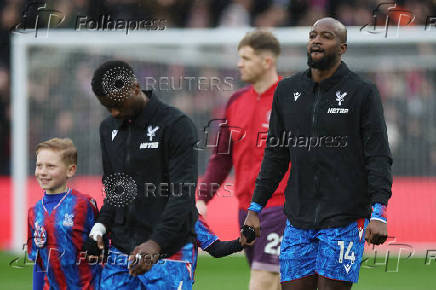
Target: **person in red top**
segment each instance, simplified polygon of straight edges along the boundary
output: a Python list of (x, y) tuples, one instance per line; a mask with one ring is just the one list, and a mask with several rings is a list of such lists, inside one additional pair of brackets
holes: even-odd
[[(239, 202), (239, 223), (242, 227), (255, 187), (255, 181), (260, 169), (265, 147), (274, 92), (280, 78), (277, 72), (276, 64), (280, 49), (279, 43), (272, 33), (264, 31), (255, 31), (246, 34), (237, 47), (240, 58), (238, 65), (242, 80), (250, 85), (234, 93), (227, 103), (225, 114), (225, 121), (220, 126), (218, 144), (209, 161), (208, 167), (198, 189), (197, 206), (200, 214), (206, 215), (208, 201), (213, 198), (217, 188), (209, 184), (222, 184), (233, 167), (235, 176), (234, 192)], [(260, 215), (262, 231), (262, 236), (257, 239), (253, 247), (246, 248), (245, 252), (251, 269), (249, 290), (264, 289), (280, 289), (279, 267), (278, 260), (279, 250), (286, 218), (283, 212), (284, 192), (289, 174), (289, 171)]]

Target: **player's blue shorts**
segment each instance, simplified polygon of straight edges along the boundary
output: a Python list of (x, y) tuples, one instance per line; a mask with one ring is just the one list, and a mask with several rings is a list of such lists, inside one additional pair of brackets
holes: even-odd
[(286, 282), (316, 274), (331, 279), (354, 282), (358, 282), (360, 266), (364, 249), (364, 241), (365, 231), (368, 223), (368, 219), (361, 219), (344, 227), (315, 230), (309, 229), (298, 229), (294, 227), (287, 221), (280, 250), (280, 264), (281, 282)]
[(144, 274), (136, 277), (130, 275), (128, 268), (127, 255), (119, 251), (115, 248), (111, 247), (107, 261), (102, 272), (100, 286), (101, 289), (113, 289), (122, 290), (126, 289), (169, 290), (192, 290), (193, 278), (192, 265), (183, 261), (177, 261), (164, 259), (153, 265), (150, 270)]

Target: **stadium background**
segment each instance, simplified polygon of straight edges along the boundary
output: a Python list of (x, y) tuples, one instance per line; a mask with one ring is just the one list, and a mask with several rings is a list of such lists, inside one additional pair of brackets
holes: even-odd
[[(283, 0), (269, 1), (239, 0), (215, 1), (211, 0), (93, 1), (76, 0), (72, 1), (47, 1), (47, 7), (60, 11), (66, 16), (63, 22), (52, 29), (74, 30), (77, 14), (96, 19), (103, 14), (110, 14), (113, 19), (164, 19), (166, 27), (162, 32), (139, 31), (125, 37), (149, 37), (158, 33), (175, 33), (174, 42), (186, 43), (177, 54), (177, 45), (133, 46), (126, 45), (121, 49), (99, 45), (73, 46), (27, 46), (26, 99), (29, 111), (26, 135), (28, 141), (25, 145), (29, 157), (26, 167), (29, 176), (23, 208), (27, 208), (39, 198), (41, 191), (32, 177), (35, 145), (42, 140), (56, 136), (72, 138), (79, 150), (79, 171), (71, 184), (81, 190), (94, 195), (101, 205), (102, 195), (99, 180), (101, 165), (97, 131), (99, 123), (108, 113), (98, 104), (90, 89), (90, 81), (94, 68), (104, 61), (113, 58), (122, 58), (132, 64), (144, 88), (148, 77), (158, 81), (160, 77), (169, 77), (170, 84), (164, 83), (158, 94), (166, 101), (178, 107), (192, 117), (198, 128), (200, 137), (204, 138), (203, 129), (211, 119), (220, 118), (222, 109), (232, 92), (243, 86), (238, 77), (236, 48), (237, 42), (196, 46), (194, 37), (191, 48), (188, 44), (191, 40), (182, 37), (188, 29), (211, 29), (210, 33), (219, 28), (242, 37), (244, 32), (257, 27), (270, 27), (286, 38), (286, 27), (302, 27), (311, 25), (315, 19), (325, 16), (335, 16), (347, 26), (360, 26), (374, 22), (373, 11), (381, 1), (330, 1), (324, 0), (302, 1)], [(391, 148), (394, 159), (393, 171), (394, 175), (393, 196), (389, 206), (389, 232), (392, 244), (401, 243), (413, 247), (417, 254), (425, 255), (427, 250), (436, 248), (436, 144), (435, 111), (436, 50), (435, 42), (396, 43), (394, 34), (391, 43), (385, 41), (383, 47), (369, 43), (349, 44), (349, 50), (345, 59), (350, 67), (377, 84), (383, 100)], [(44, 1), (0, 1), (1, 13), (0, 29), (1, 41), (0, 78), (0, 188), (2, 199), (0, 206), (0, 250), (18, 249), (20, 245), (13, 244), (14, 219), (12, 175), (13, 169), (11, 124), (20, 118), (19, 110), (12, 111), (11, 74), (14, 70), (10, 56), (12, 51), (10, 32), (19, 22), (35, 23), (36, 6), (28, 3), (44, 3)], [(233, 239), (239, 231), (236, 224), (237, 204), (231, 192), (220, 192), (212, 202), (207, 219), (212, 227), (222, 239)], [(285, 76), (305, 68), (306, 57), (303, 44), (285, 44), (279, 63), (279, 72)], [(408, 27), (425, 25), (428, 16), (436, 16), (436, 1), (397, 1), (398, 7), (414, 14), (415, 20)], [(209, 82), (213, 77), (219, 80), (219, 88), (197, 89), (198, 79), (188, 89), (185, 77), (205, 77)], [(210, 153), (210, 149), (200, 151), (199, 170), (203, 174)], [(383, 30), (387, 13), (385, 7), (377, 12), (378, 33)], [(391, 31), (395, 31), (399, 15), (391, 12)], [(436, 32), (434, 25), (430, 31), (420, 29), (434, 39)], [(230, 87), (224, 85), (224, 78), (231, 78)], [(0, 262), (3, 266), (9, 262), (9, 256)], [(41, 16), (39, 24), (43, 27), (46, 20)], [(403, 19), (399, 23), (406, 29), (406, 24)], [(360, 32), (369, 38), (374, 35)], [(26, 33), (35, 34), (30, 28)], [(375, 250), (367, 249), (367, 255)]]

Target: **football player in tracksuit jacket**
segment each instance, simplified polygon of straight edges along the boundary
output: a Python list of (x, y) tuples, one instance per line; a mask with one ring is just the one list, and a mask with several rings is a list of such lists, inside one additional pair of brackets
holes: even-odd
[(256, 186), (245, 224), (254, 227), (258, 235), (260, 230), (258, 215), (277, 186), (291, 163), (290, 177), (285, 192), (285, 213), (288, 219), (280, 250), (280, 263), (282, 289), (350, 289), (353, 283), (357, 282), (365, 241), (375, 244), (385, 243), (387, 237), (386, 216), (386, 207), (391, 194), (392, 179), (391, 172), (392, 159), (389, 147), (381, 100), (376, 87), (349, 70), (347, 66), (341, 59), (346, 50), (346, 28), (338, 21), (332, 18), (324, 18), (317, 21), (310, 30), (307, 48), (309, 70), (281, 80), (274, 94), (267, 144)]
[[(166, 105), (157, 98), (152, 91), (142, 91), (130, 66), (123, 61), (110, 61), (103, 64), (95, 71), (92, 83), (93, 91), (98, 99), (112, 114), (100, 124), (100, 140), (104, 172), (103, 181), (116, 178), (119, 173), (132, 178), (137, 187), (137, 195), (133, 202), (122, 204), (105, 199), (96, 223), (89, 235), (102, 247), (102, 236), (110, 232), (111, 245), (109, 256), (102, 273), (101, 286), (107, 288), (130, 289), (159, 289), (159, 280), (166, 279), (165, 289), (192, 289), (192, 276), (189, 270), (193, 259), (193, 250), (188, 261), (176, 261), (182, 257), (176, 257), (165, 276), (156, 277), (152, 270), (158, 258), (171, 257), (183, 247), (194, 248), (195, 236), (194, 227), (198, 215), (195, 205), (195, 189), (197, 181), (197, 153), (195, 146), (197, 142), (196, 129), (190, 119), (176, 108)], [(129, 266), (126, 260), (127, 254), (131, 257), (139, 257), (139, 263)], [(119, 185), (128, 191), (129, 187), (120, 180)]]

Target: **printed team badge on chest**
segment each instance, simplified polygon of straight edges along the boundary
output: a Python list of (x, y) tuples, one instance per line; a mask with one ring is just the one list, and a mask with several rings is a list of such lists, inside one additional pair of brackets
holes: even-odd
[(74, 221), (73, 220), (74, 216), (75, 215), (66, 213), (64, 217), (63, 224), (64, 226), (68, 227), (72, 227), (74, 225)]
[(336, 91), (336, 101), (337, 101), (339, 106), (341, 106), (344, 101), (345, 96), (347, 96), (347, 92), (341, 93), (340, 91)]
[(156, 133), (159, 129), (159, 126), (152, 127), (154, 126), (150, 125), (147, 128), (147, 137), (149, 138), (148, 142), (142, 142), (140, 145), (140, 149), (157, 149), (159, 146), (159, 142), (153, 142), (153, 137), (157, 136), (156, 135)]
[(37, 247), (41, 248), (44, 247), (47, 241), (47, 234), (45, 229), (43, 226), (38, 224), (38, 222), (35, 222), (34, 241)]
[(344, 100), (348, 93), (346, 92), (340, 93), (342, 92), (338, 90), (337, 92), (336, 90), (336, 97), (335, 101), (336, 101), (339, 107), (334, 107), (328, 108), (327, 113), (330, 114), (346, 114), (350, 111), (349, 110), (348, 108), (343, 108), (341, 107)]

